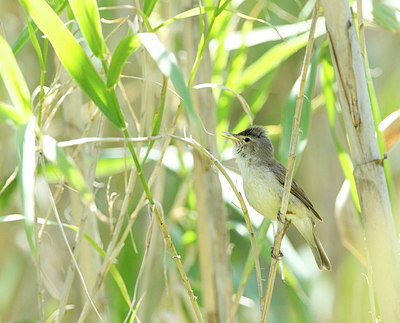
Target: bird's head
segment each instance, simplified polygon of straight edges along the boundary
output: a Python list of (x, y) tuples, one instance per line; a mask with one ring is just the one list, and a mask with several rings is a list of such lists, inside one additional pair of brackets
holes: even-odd
[(269, 158), (273, 158), (273, 147), (271, 142), (267, 135), (266, 129), (260, 126), (250, 126), (245, 130), (237, 134), (226, 132), (223, 133), (223, 136), (228, 139), (232, 140), (234, 147), (234, 152), (237, 158), (254, 159), (258, 159), (265, 160)]

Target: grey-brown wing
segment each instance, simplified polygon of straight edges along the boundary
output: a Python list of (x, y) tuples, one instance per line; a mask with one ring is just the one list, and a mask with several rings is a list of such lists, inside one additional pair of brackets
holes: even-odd
[[(291, 194), (292, 194), (300, 200), (305, 206), (311, 210), (316, 217), (317, 218), (322, 221), (322, 219), (318, 213), (314, 208), (313, 205), (302, 188), (298, 185), (294, 178), (292, 183), (291, 190)], [(282, 164), (276, 161), (275, 161), (274, 165), (270, 166), (277, 169), (274, 173), (275, 173), (279, 182), (283, 187), (284, 185), (285, 179), (286, 169)]]

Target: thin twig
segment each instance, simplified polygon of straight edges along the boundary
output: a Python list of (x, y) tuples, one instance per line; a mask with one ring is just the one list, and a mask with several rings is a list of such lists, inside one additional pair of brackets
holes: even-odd
[(202, 146), (195, 140), (191, 138), (189, 139), (180, 137), (173, 135), (168, 135), (172, 138), (188, 144), (210, 159), (217, 168), (226, 179), (234, 192), (239, 202), (244, 215), (245, 221), (248, 229), (255, 263), (257, 280), (260, 297), (262, 304), (262, 294), (263, 296), (262, 287), (261, 272), (259, 260), (258, 255), (258, 250), (257, 245), (255, 239), (255, 235), (251, 223), (246, 205), (244, 201), (240, 192), (236, 188), (232, 180), (220, 162), (207, 150)]
[(141, 142), (146, 142), (160, 139), (163, 137), (161, 136), (150, 136), (146, 137), (127, 138), (123, 137), (107, 137), (103, 138), (99, 137), (87, 137), (65, 141), (58, 142), (58, 146), (62, 148), (73, 146), (77, 146), (85, 144), (94, 143), (108, 143), (115, 142), (119, 143), (136, 142), (134, 143)]
[(10, 184), (14, 181), (18, 174), (19, 170), (19, 166), (16, 166), (16, 167), (13, 172), (7, 179), (5, 182), (4, 186), (2, 187), (0, 191), (0, 195), (5, 191)]
[[(284, 190), (279, 214), (285, 219), (288, 205), (293, 176), (294, 167), (296, 155), (295, 155), (299, 132), (299, 127), (306, 80), (308, 68), (310, 61), (314, 39), (315, 28), (319, 12), (320, 2), (321, 1), (317, 0), (314, 8), (307, 46), (306, 48), (302, 71), (300, 87), (298, 98), (296, 104), (296, 108), (293, 122), (292, 131), (286, 175), (285, 177)], [(278, 260), (272, 257), (267, 285), (266, 294), (262, 312), (262, 318), (261, 322), (266, 322), (270, 306), (277, 268)], [(275, 237), (273, 249), (272, 253), (276, 255), (280, 255), (280, 248), (285, 229), (290, 222), (285, 225), (278, 220), (278, 228)]]

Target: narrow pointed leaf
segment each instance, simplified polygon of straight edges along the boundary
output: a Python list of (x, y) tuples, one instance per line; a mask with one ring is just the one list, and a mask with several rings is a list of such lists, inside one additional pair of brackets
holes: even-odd
[(148, 17), (150, 16), (157, 2), (157, 0), (145, 0), (143, 6), (143, 13)]
[(136, 51), (140, 46), (140, 41), (136, 35), (129, 35), (121, 40), (114, 52), (110, 65), (109, 71), (107, 77), (107, 87), (109, 88), (115, 86), (117, 83), (121, 74), (123, 68), (126, 62), (132, 53)]
[(0, 34), (0, 75), (5, 86), (16, 110), (16, 113), (20, 115), (27, 122), (32, 115), (31, 107), (30, 102), (31, 98), (30, 93), (22, 73), (17, 63), (12, 51), (10, 47), (3, 37)]
[(106, 58), (106, 47), (102, 32), (99, 13), (97, 5), (96, 0), (69, 0), (70, 5), (81, 30), (88, 44), (94, 55), (102, 60)]

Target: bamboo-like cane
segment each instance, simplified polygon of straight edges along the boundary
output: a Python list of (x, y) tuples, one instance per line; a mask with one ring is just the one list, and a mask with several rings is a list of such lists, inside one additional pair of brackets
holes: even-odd
[[(288, 205), (291, 186), (293, 178), (294, 165), (296, 156), (295, 155), (296, 147), (298, 139), (300, 120), (307, 73), (310, 61), (314, 37), (315, 28), (320, 6), (319, 0), (317, 0), (314, 8), (311, 26), (303, 64), (299, 94), (297, 100), (295, 113), (293, 121), (292, 132), (286, 176), (285, 177), (284, 191), (280, 211), (281, 218), (285, 219)], [(271, 259), (271, 263), (264, 302), (262, 313), (262, 322), (266, 322), (271, 302), (276, 273), (278, 261), (278, 256)], [(287, 228), (290, 223), (284, 224), (278, 221), (278, 228), (275, 236), (274, 245), (271, 253), (275, 255), (280, 255), (280, 248), (282, 239)]]

